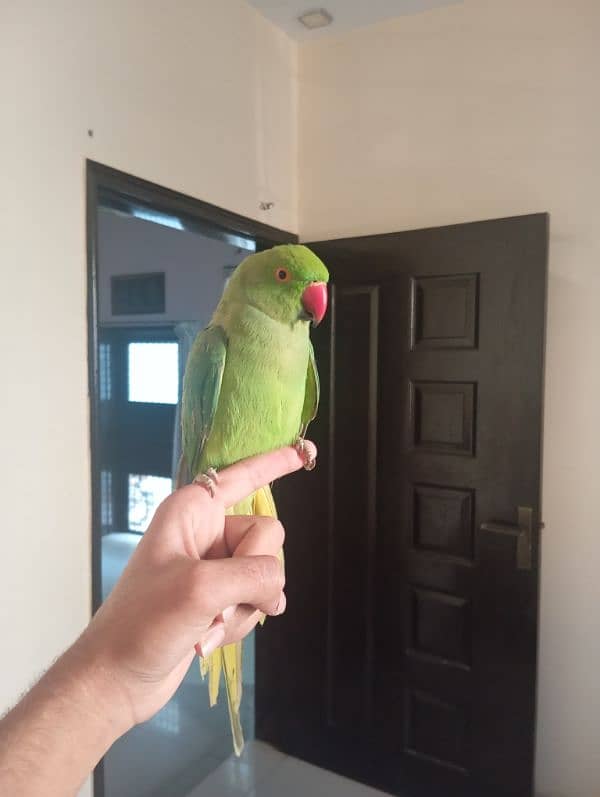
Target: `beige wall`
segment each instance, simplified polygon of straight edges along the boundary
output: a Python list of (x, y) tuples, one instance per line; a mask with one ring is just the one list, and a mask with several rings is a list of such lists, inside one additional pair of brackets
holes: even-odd
[(539, 794), (566, 797), (597, 797), (600, 793), (600, 687), (600, 506), (597, 487), (600, 470), (600, 235), (598, 187), (600, 176), (600, 106), (597, 89), (600, 78), (600, 5), (594, 0), (472, 0), (450, 7), (392, 21), (334, 39), (302, 46), (300, 53), (300, 231), (303, 240), (392, 231), (548, 210), (552, 215), (547, 358), (543, 514), (547, 524), (543, 545), (537, 782)]
[[(85, 160), (86, 156), (241, 213), (291, 230), (296, 228), (296, 47), (241, 0), (165, 2), (161, 0), (58, 0), (51, 2), (0, 3), (0, 174), (0, 360), (2, 364), (0, 414), (2, 522), (0, 556), (0, 634), (1, 642), (0, 713), (76, 635), (88, 618), (90, 603), (90, 489), (88, 439), (85, 225)], [(276, 201), (267, 219), (258, 209), (260, 199)]]

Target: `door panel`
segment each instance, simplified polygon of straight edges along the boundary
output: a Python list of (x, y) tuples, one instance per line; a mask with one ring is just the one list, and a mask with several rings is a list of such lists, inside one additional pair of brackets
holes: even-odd
[[(336, 351), (336, 379), (330, 394), (333, 410), (330, 420), (331, 459), (330, 466), (331, 497), (328, 529), (330, 602), (327, 646), (328, 710), (330, 725), (342, 729), (369, 722), (373, 712), (373, 627), (369, 621), (375, 606), (374, 557), (376, 541), (377, 368), (379, 291), (377, 286), (359, 286), (336, 288), (332, 304), (335, 328), (341, 339), (355, 340), (353, 346), (341, 346)], [(345, 588), (348, 573), (356, 573), (352, 591)], [(361, 488), (347, 491), (345, 487), (354, 481)], [(365, 651), (365, 656), (357, 655), (359, 650)]]
[[(548, 218), (539, 215), (311, 245), (332, 271), (332, 311), (313, 337), (323, 385), (321, 410), (311, 433), (321, 449), (316, 473), (295, 475), (276, 486), (276, 497), (285, 527), (288, 610), (282, 621), (267, 624), (257, 638), (257, 734), (283, 750), (406, 797), (429, 795), (531, 797), (534, 743), (539, 537), (541, 415)], [(529, 539), (516, 525), (520, 507), (531, 507), (531, 566), (526, 570)]]

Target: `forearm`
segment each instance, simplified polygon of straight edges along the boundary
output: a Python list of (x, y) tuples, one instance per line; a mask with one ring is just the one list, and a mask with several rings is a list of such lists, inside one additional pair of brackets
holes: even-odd
[(46, 797), (66, 797), (75, 794), (89, 773), (117, 737), (127, 730), (117, 695), (108, 675), (96, 666), (91, 656), (87, 655), (84, 642), (79, 641), (63, 655), (16, 707), (0, 723), (0, 794), (21, 797), (42, 794)]

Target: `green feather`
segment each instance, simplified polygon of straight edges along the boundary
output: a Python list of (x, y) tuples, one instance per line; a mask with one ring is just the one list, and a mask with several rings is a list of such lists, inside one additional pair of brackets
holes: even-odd
[(309, 353), (308, 366), (306, 378), (304, 402), (301, 417), (301, 437), (305, 435), (309, 424), (316, 416), (318, 408), (320, 396), (320, 385), (318, 372), (315, 359), (314, 350), (312, 344), (309, 339)]
[(218, 404), (226, 361), (227, 341), (223, 329), (218, 326), (210, 326), (198, 334), (190, 352), (185, 372), (182, 399), (182, 449), (191, 479), (198, 475), (203, 452), (211, 432)]

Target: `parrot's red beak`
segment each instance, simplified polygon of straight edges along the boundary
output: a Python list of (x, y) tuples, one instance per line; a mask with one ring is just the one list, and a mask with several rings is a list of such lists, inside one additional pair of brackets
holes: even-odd
[(323, 282), (313, 282), (306, 287), (302, 295), (301, 299), (304, 310), (314, 325), (318, 325), (322, 320), (326, 313), (328, 302), (327, 285)]

